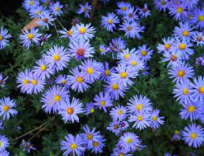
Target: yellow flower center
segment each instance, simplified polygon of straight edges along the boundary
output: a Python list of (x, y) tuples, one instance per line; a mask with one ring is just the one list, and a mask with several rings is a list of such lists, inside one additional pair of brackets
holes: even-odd
[(93, 139), (93, 135), (91, 134), (87, 134), (87, 138), (88, 140), (92, 140)]
[(42, 12), (38, 10), (37, 12), (36, 10), (36, 15), (42, 14), (40, 13)]
[(157, 121), (157, 117), (155, 116), (153, 116), (152, 119), (153, 121)]
[(3, 39), (3, 38), (0, 34), (0, 41), (4, 40)]
[(29, 5), (33, 5), (34, 3), (34, 1), (30, 1), (29, 4)]
[(56, 7), (55, 10), (56, 11), (58, 12), (60, 9), (59, 7)]
[(111, 20), (110, 18), (107, 22), (109, 23), (107, 24), (112, 24), (113, 22), (112, 18)]
[(103, 106), (104, 106), (106, 102), (103, 100), (101, 102), (100, 100), (100, 105)]
[(27, 37), (29, 40), (33, 39), (34, 35), (31, 33), (29, 33)]
[(87, 12), (89, 10), (87, 9), (89, 8), (85, 7), (83, 8), (84, 12)]
[(161, 5), (165, 5), (167, 3), (163, 0), (160, 1)]
[(138, 111), (142, 110), (143, 106), (143, 104), (138, 104), (136, 107), (136, 108)]
[(189, 92), (188, 88), (184, 88), (183, 90), (183, 94), (186, 95), (190, 94), (189, 93)]
[(132, 143), (132, 139), (131, 138), (127, 138), (126, 142), (129, 144)]
[(55, 95), (54, 97), (54, 101), (57, 102), (59, 102), (61, 100), (61, 96), (59, 95)]
[(126, 78), (127, 77), (127, 73), (125, 72), (123, 72), (120, 74), (121, 78)]
[(176, 61), (177, 60), (177, 56), (176, 55), (172, 55), (171, 58), (172, 61)]
[(94, 148), (95, 146), (96, 148), (99, 144), (99, 142), (95, 141), (93, 143)]
[(171, 44), (165, 44), (165, 49), (168, 50), (171, 48)]
[(40, 70), (45, 71), (47, 67), (45, 67), (47, 66), (43, 64), (42, 66), (41, 64)]
[(127, 8), (125, 7), (120, 8), (124, 11), (126, 11)]
[(180, 77), (182, 77), (186, 74), (185, 73), (183, 70), (179, 70), (181, 71), (178, 71), (177, 75)]
[(198, 21), (202, 22), (204, 20), (204, 16), (203, 15), (199, 15), (198, 17)]
[(81, 34), (85, 34), (86, 30), (86, 29), (87, 28), (83, 27), (79, 29), (79, 33)]
[(48, 22), (48, 18), (44, 18), (43, 22), (44, 21), (46, 24)]
[(124, 57), (127, 61), (130, 57), (130, 54), (128, 53), (124, 55)]
[(113, 84), (112, 85), (112, 89), (114, 90), (118, 90), (119, 88), (117, 83)]
[(189, 35), (189, 32), (186, 30), (182, 32), (182, 35), (186, 37), (187, 36)]
[(32, 85), (37, 85), (38, 81), (37, 83), (37, 80), (34, 79), (31, 81)]
[(199, 93), (204, 94), (204, 86), (201, 86), (199, 89)]
[(124, 154), (123, 153), (119, 153), (119, 155), (117, 156), (124, 156)]
[(70, 146), (71, 149), (74, 150), (78, 147), (77, 146), (75, 143), (72, 143)]
[(140, 115), (136, 118), (140, 121), (144, 120), (142, 119), (144, 118)]
[(148, 53), (144, 50), (142, 50), (141, 53), (142, 56), (146, 56), (147, 54)]
[(102, 53), (104, 50), (101, 48), (98, 50)]
[(90, 111), (92, 113), (94, 113), (95, 109), (94, 111), (94, 108), (91, 108)]
[(90, 75), (92, 75), (94, 71), (92, 67), (88, 67), (90, 68), (87, 68), (87, 73)]
[(195, 110), (195, 106), (191, 105), (188, 107), (188, 112), (193, 113)]
[(6, 112), (11, 108), (7, 105), (4, 105), (3, 107), (3, 111)]
[(68, 107), (70, 108), (67, 108), (67, 113), (70, 115), (74, 113), (74, 109), (72, 107)]
[(182, 13), (183, 12), (183, 8), (179, 7), (177, 9), (177, 13)]
[(23, 85), (24, 83), (25, 85), (29, 83), (30, 82), (26, 79), (24, 79), (23, 81)]
[(84, 82), (83, 81), (83, 78), (79, 76), (77, 78), (77, 82), (80, 83)]
[(56, 53), (53, 57), (54, 61), (59, 61), (60, 60), (60, 56), (57, 54)]
[(72, 36), (73, 32), (70, 30), (67, 31), (68, 36)]
[(106, 70), (105, 73), (106, 76), (109, 76), (110, 75), (110, 71), (108, 70)]
[(186, 45), (184, 43), (180, 43), (179, 46), (180, 51), (181, 50), (185, 50), (186, 49)]
[(132, 27), (128, 26), (127, 25), (127, 30), (130, 31), (132, 30)]
[(136, 66), (137, 64), (137, 62), (136, 61), (132, 61), (131, 64), (132, 66)]
[(179, 134), (179, 131), (177, 130), (175, 130), (175, 134)]
[(197, 134), (195, 133), (191, 133), (190, 137), (192, 138), (190, 139), (194, 139), (193, 140), (197, 138)]
[(61, 84), (66, 84), (67, 82), (67, 81), (63, 79), (61, 82), (63, 83)]
[(123, 111), (122, 110), (118, 110), (117, 114), (118, 112), (118, 115), (122, 115), (123, 113)]

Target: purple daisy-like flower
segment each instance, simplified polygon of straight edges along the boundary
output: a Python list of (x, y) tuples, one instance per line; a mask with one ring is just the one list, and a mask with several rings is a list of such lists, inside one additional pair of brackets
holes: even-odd
[(107, 109), (105, 108), (113, 106), (112, 105), (112, 101), (109, 94), (105, 92), (100, 92), (99, 95), (95, 95), (94, 101), (94, 105), (100, 109), (101, 111), (103, 108), (104, 112), (107, 112)]
[(69, 81), (68, 76), (64, 75), (60, 75), (55, 79), (55, 83), (59, 85), (61, 85), (67, 88), (69, 88)]
[(65, 137), (65, 141), (61, 141), (61, 150), (64, 151), (63, 156), (67, 156), (71, 154), (73, 156), (79, 156), (84, 154), (85, 150), (84, 143), (85, 145), (84, 139), (79, 134), (74, 137), (73, 135), (69, 134), (66, 136)]
[(174, 83), (175, 82), (179, 82), (188, 80), (189, 78), (193, 78), (194, 74), (193, 66), (192, 68), (190, 65), (183, 63), (178, 66), (174, 67), (172, 67), (169, 71), (170, 78), (173, 78)]
[(203, 129), (200, 125), (192, 124), (190, 125), (187, 126), (189, 127), (185, 127), (183, 133), (182, 132), (183, 138), (183, 140), (186, 141), (184, 142), (188, 144), (188, 146), (196, 148), (200, 147), (203, 144), (204, 140), (204, 133)]
[(37, 32), (39, 32), (39, 29), (31, 28), (31, 30), (29, 31), (26, 29), (24, 30), (20, 36), (20, 38), (21, 42), (19, 43), (23, 44), (24, 47), (28, 47), (26, 48), (29, 49), (32, 42), (33, 43), (37, 45), (41, 44), (40, 43), (39, 40), (40, 42), (40, 37), (43, 35)]
[(89, 59), (87, 60), (86, 60), (83, 62), (81, 63), (83, 64), (78, 67), (81, 69), (83, 76), (88, 82), (92, 83), (100, 78), (101, 74), (103, 70), (103, 64), (100, 62), (96, 62), (95, 60)]
[(167, 68), (168, 67), (169, 68), (170, 67), (174, 67), (172, 68), (179, 66), (181, 63), (182, 65), (182, 62), (181, 53), (180, 53), (176, 51), (171, 51), (173, 52), (167, 52), (163, 53), (163, 57), (164, 57), (161, 62), (168, 62)]
[(164, 117), (160, 117), (159, 114), (160, 111), (158, 110), (153, 110), (150, 114), (150, 127), (154, 129), (156, 129), (160, 127), (160, 125), (164, 123), (163, 118), (164, 120)]
[(131, 22), (131, 21), (134, 22), (134, 21), (139, 19), (139, 18), (136, 13), (137, 11), (138, 10), (133, 7), (129, 7), (127, 10), (127, 12), (126, 10), (123, 16), (123, 19), (128, 21)]
[(148, 45), (141, 45), (143, 46), (139, 46), (137, 51), (138, 57), (139, 55), (141, 59), (145, 61), (147, 61), (151, 59), (151, 55), (153, 54), (153, 50), (152, 50), (148, 47), (146, 46)]
[(85, 25), (86, 24), (81, 23), (80, 24), (76, 24), (75, 27), (75, 29), (73, 29), (73, 37), (76, 39), (90, 40), (91, 39), (94, 37), (95, 29), (96, 28), (92, 27), (90, 23)]
[(96, 153), (94, 154), (101, 153), (103, 152), (103, 147), (105, 146), (104, 141), (106, 141), (102, 135), (98, 135), (97, 140), (98, 141), (93, 141), (92, 145), (93, 146), (87, 149), (91, 150), (91, 153)]
[(63, 5), (61, 5), (58, 1), (56, 2), (51, 4), (50, 7), (50, 12), (52, 12), (52, 14), (56, 16), (60, 16), (63, 12), (62, 11)]
[(4, 88), (5, 86), (6, 81), (8, 78), (8, 76), (4, 77), (2, 73), (0, 73), (0, 88)]
[(80, 40), (72, 40), (69, 44), (69, 52), (72, 57), (76, 57), (74, 58), (78, 60), (81, 59), (83, 59), (91, 57), (93, 57), (93, 55), (95, 52), (93, 46), (92, 48), (88, 40), (87, 41), (82, 39), (78, 39)]
[(146, 18), (151, 15), (150, 10), (148, 10), (148, 7), (146, 3), (145, 3), (143, 8), (139, 8), (138, 11), (140, 12), (138, 12), (141, 17), (142, 18)]
[(131, 7), (131, 4), (127, 2), (125, 2), (121, 1), (123, 2), (119, 2), (118, 1), (117, 6), (119, 9), (116, 10), (117, 14), (120, 15), (124, 15), (128, 9), (129, 8)]
[(119, 139), (119, 143), (118, 141), (119, 146), (121, 146), (123, 150), (131, 151), (134, 152), (139, 145), (141, 141), (140, 141), (138, 136), (134, 133), (130, 132), (128, 132), (124, 133)]
[(84, 13), (85, 18), (89, 18), (90, 15), (89, 14), (91, 10), (91, 4), (90, 6), (88, 2), (86, 2), (85, 5), (79, 4), (80, 7), (78, 11), (76, 12), (79, 14), (83, 14)]
[(192, 97), (195, 101), (198, 100), (203, 101), (204, 99), (204, 77), (200, 76), (198, 78), (194, 78), (193, 81), (195, 83), (192, 83), (192, 88), (194, 88), (190, 91), (192, 95)]
[(177, 130), (175, 130), (171, 140), (173, 141), (177, 141), (181, 140), (181, 132)]
[(94, 108), (95, 105), (91, 102), (92, 103), (87, 103), (85, 109), (84, 107), (85, 115), (87, 115), (91, 114), (95, 112), (95, 106)]
[(24, 0), (23, 5), (23, 6), (27, 11), (33, 8), (34, 8), (40, 4), (41, 3), (37, 0)]
[(191, 23), (195, 25), (195, 27), (200, 29), (204, 28), (204, 9), (202, 8), (197, 8), (199, 9), (194, 9), (194, 11), (192, 17)]
[(192, 37), (191, 41), (196, 43), (197, 46), (200, 46), (198, 45), (203, 46), (204, 44), (204, 33), (202, 32), (195, 32), (192, 36)]
[(106, 129), (110, 131), (116, 135), (117, 137), (120, 132), (121, 132), (120, 125), (119, 121), (113, 121), (113, 123), (112, 121)]
[(45, 13), (45, 8), (43, 6), (39, 5), (35, 7), (30, 9), (29, 12), (30, 17), (33, 18), (40, 18), (40, 16), (41, 16), (44, 11)]
[(65, 123), (69, 121), (71, 121), (73, 124), (76, 120), (76, 122), (79, 122), (79, 117), (77, 115), (82, 113), (84, 112), (82, 106), (83, 106), (81, 102), (77, 99), (73, 98), (71, 102), (69, 98), (66, 98), (65, 100), (61, 102), (60, 107), (59, 113), (62, 117)]
[(114, 121), (118, 121), (116, 120), (120, 121), (125, 120), (128, 115), (127, 114), (128, 112), (126, 107), (124, 106), (119, 106), (121, 105), (117, 106), (116, 107), (111, 109), (110, 114), (110, 115)]
[(37, 149), (33, 147), (29, 141), (22, 140), (21, 146), (23, 147), (23, 151), (27, 151), (25, 152), (30, 153), (31, 150), (35, 150)]
[(20, 84), (16, 87), (20, 88), (22, 93), (26, 93), (27, 92), (27, 88), (30, 82), (29, 81), (30, 76), (31, 78), (32, 72), (28, 69), (26, 69), (25, 72), (22, 72), (18, 73), (17, 79), (17, 83)]
[(108, 31), (113, 32), (114, 29), (116, 29), (116, 24), (120, 23), (119, 22), (119, 20), (117, 16), (113, 13), (108, 13), (108, 15), (106, 16), (102, 16), (102, 26), (108, 30)]
[(12, 37), (8, 32), (8, 30), (3, 28), (4, 27), (1, 27), (0, 32), (0, 50), (7, 46), (9, 41), (8, 39)]
[(67, 49), (66, 49), (63, 47), (53, 46), (53, 47), (49, 49), (43, 57), (43, 58), (48, 65), (52, 68), (57, 71), (61, 71), (62, 70), (66, 67), (67, 67), (68, 63), (70, 59), (70, 57), (68, 53)]
[(59, 111), (60, 109), (60, 107), (67, 97), (68, 99), (69, 97), (69, 93), (64, 87), (58, 86), (54, 86), (50, 88), (46, 91), (41, 99), (41, 102), (43, 102), (42, 108), (44, 109), (46, 113), (51, 113), (51, 112), (55, 113)]
[(194, 33), (193, 31), (194, 27), (189, 24), (188, 22), (184, 23), (181, 23), (180, 21), (179, 26), (178, 28), (177, 25), (174, 29), (174, 33), (175, 37), (178, 37), (182, 39), (183, 38), (185, 38), (190, 39), (191, 37)]
[(7, 139), (4, 135), (0, 135), (0, 141), (1, 145), (0, 148), (0, 152), (4, 152), (9, 145), (9, 142), (8, 137)]
[(110, 155), (113, 156), (132, 156), (132, 154), (128, 154), (129, 152), (129, 150), (119, 149), (121, 148), (118, 147), (114, 148), (113, 153), (113, 154)]
[(168, 9), (169, 1), (167, 0), (154, 0), (155, 7), (157, 10), (166, 12), (167, 7)]
[(4, 117), (3, 118), (3, 120), (8, 120), (12, 115), (12, 117), (18, 113), (18, 112), (13, 108), (17, 106), (16, 105), (15, 101), (11, 99), (8, 97), (0, 99), (0, 116)]
[(50, 15), (52, 14), (48, 11), (45, 11), (41, 14), (40, 15), (39, 19), (40, 17), (40, 21), (37, 22), (38, 25), (44, 27), (42, 28), (46, 28), (49, 29), (49, 25), (53, 25), (53, 23), (52, 22), (56, 19), (52, 16), (54, 15)]
[(143, 69), (144, 67), (144, 61), (140, 59), (138, 55), (136, 54), (132, 55), (128, 60), (128, 61), (125, 62), (125, 63), (127, 67), (127, 68), (131, 68), (136, 72), (137, 72)]
[(172, 46), (174, 42), (174, 38), (166, 38), (168, 39), (163, 38), (163, 40), (162, 38), (163, 44), (158, 44), (157, 49), (158, 49), (158, 53), (162, 53), (167, 52), (168, 53), (172, 51)]
[(68, 78), (70, 83), (71, 89), (75, 90), (73, 91), (83, 92), (89, 88), (89, 82), (88, 82), (86, 78), (85, 80), (83, 73), (79, 71), (78, 67), (75, 67), (71, 72), (72, 75), (69, 75)]

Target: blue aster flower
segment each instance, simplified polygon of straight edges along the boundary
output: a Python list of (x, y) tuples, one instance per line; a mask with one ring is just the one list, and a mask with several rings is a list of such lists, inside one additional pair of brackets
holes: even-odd
[(19, 43), (24, 44), (22, 45), (28, 49), (30, 48), (31, 43), (33, 43), (37, 45), (41, 44), (40, 43), (39, 40), (40, 42), (40, 37), (43, 35), (37, 32), (39, 32), (39, 29), (31, 28), (31, 30), (29, 31), (26, 29), (24, 30), (20, 36), (20, 38), (21, 42)]
[(87, 106), (84, 108), (85, 115), (87, 115), (91, 114), (95, 112), (95, 108), (93, 103), (92, 102), (85, 105)]
[(88, 2), (86, 2), (85, 5), (79, 4), (80, 7), (78, 11), (77, 10), (77, 14), (83, 14), (84, 13), (85, 18), (89, 18), (90, 14), (89, 16), (91, 9), (91, 4), (90, 6)]
[(178, 66), (183, 63), (182, 56), (181, 58), (181, 53), (180, 53), (176, 51), (171, 51), (173, 52), (167, 52), (163, 53), (163, 57), (164, 57), (161, 62), (168, 62), (167, 68), (172, 67), (173, 67), (173, 68)]
[(94, 105), (100, 109), (100, 110), (104, 110), (104, 112), (107, 112), (107, 109), (105, 108), (113, 106), (112, 105), (112, 101), (109, 94), (105, 92), (100, 92), (99, 95), (95, 95), (94, 101)]
[(187, 13), (187, 9), (185, 5), (179, 0), (180, 1), (171, 1), (169, 4), (170, 7), (168, 8), (169, 10), (169, 14), (172, 16), (174, 16), (174, 19), (179, 20), (186, 18), (187, 18), (188, 14)]
[(61, 85), (67, 88), (69, 88), (69, 81), (68, 76), (64, 75), (60, 75), (55, 79), (55, 83), (59, 85)]
[(185, 38), (190, 39), (192, 36), (194, 32), (193, 31), (194, 27), (189, 24), (188, 22), (184, 23), (180, 22), (179, 25), (179, 27), (176, 26), (174, 29), (174, 35), (177, 37), (181, 38)]
[(181, 1), (188, 9), (189, 10), (190, 10), (196, 7), (197, 3), (198, 5), (199, 0), (186, 0), (188, 1), (184, 0), (181, 0)]
[(181, 132), (177, 130), (175, 130), (171, 140), (174, 141), (180, 141), (181, 139)]
[(123, 84), (116, 83), (113, 81), (107, 82), (108, 84), (103, 87), (105, 87), (105, 91), (110, 94), (111, 99), (116, 100), (118, 100), (120, 96), (121, 97), (124, 97), (125, 94), (124, 93), (128, 88), (122, 85)]
[(92, 48), (88, 40), (87, 41), (83, 39), (78, 39), (80, 40), (72, 40), (69, 44), (69, 52), (72, 57), (75, 57), (76, 60), (83, 59), (91, 57), (93, 57), (93, 55), (95, 52), (93, 46)]
[(121, 23), (119, 30), (121, 30), (125, 32), (125, 36), (127, 36), (129, 38), (134, 38), (132, 39), (138, 38), (136, 39), (141, 39), (141, 37), (139, 33), (144, 32), (144, 28), (145, 28), (144, 26), (140, 26), (140, 24), (134, 21), (132, 22), (124, 21), (122, 25)]
[(56, 19), (52, 16), (54, 15), (50, 15), (52, 14), (48, 11), (45, 11), (41, 13), (39, 17), (40, 21), (37, 22), (38, 25), (44, 27), (42, 28), (46, 28), (49, 29), (49, 25), (53, 25), (53, 23), (52, 22)]
[(130, 115), (129, 119), (127, 120), (130, 122), (134, 122), (133, 126), (131, 127), (138, 129), (140, 129), (141, 130), (146, 128), (150, 126), (150, 113), (146, 111), (143, 110), (138, 112), (134, 115)]
[(0, 73), (0, 88), (4, 88), (6, 83), (6, 81), (8, 78), (8, 76), (4, 77), (2, 73)]
[(133, 155), (129, 153), (129, 150), (119, 149), (121, 148), (118, 147), (114, 148), (113, 153), (113, 154), (110, 155), (112, 156), (131, 156)]
[(140, 59), (140, 57), (136, 54), (132, 55), (125, 63), (127, 66), (127, 68), (131, 67), (135, 72), (137, 72), (143, 69), (144, 67), (144, 61)]
[(29, 141), (22, 140), (21, 146), (23, 147), (23, 151), (27, 151), (25, 152), (30, 153), (31, 150), (35, 150), (37, 149), (33, 147)]
[(128, 47), (126, 50), (125, 48), (122, 52), (118, 53), (117, 58), (119, 61), (119, 63), (127, 63), (128, 60), (129, 62), (130, 58), (132, 58), (136, 53), (136, 49), (131, 49), (131, 51)]
[(195, 101), (198, 100), (203, 101), (204, 97), (204, 77), (200, 76), (198, 78), (194, 78), (193, 81), (194, 83), (192, 85), (193, 89), (191, 90), (192, 96), (192, 97)]
[(63, 156), (67, 156), (71, 154), (73, 156), (80, 156), (84, 155), (85, 150), (84, 143), (85, 145), (84, 139), (80, 136), (82, 135), (77, 134), (75, 138), (73, 135), (69, 134), (66, 136), (65, 137), (65, 141), (61, 141), (61, 150), (64, 151)]
[(172, 52), (173, 48), (172, 50), (172, 46), (174, 42), (174, 38), (166, 38), (168, 39), (164, 38), (162, 39), (163, 43), (164, 44), (158, 44), (157, 49), (159, 54), (160, 53), (165, 53), (168, 52), (166, 53)]
[[(67, 38), (71, 39), (73, 36), (73, 33), (76, 28), (74, 27), (76, 26), (72, 26), (71, 29), (68, 30), (65, 28), (59, 31), (60, 35), (61, 33), (61, 38)], [(72, 41), (73, 40), (71, 40), (71, 41)]]
[(93, 141), (92, 145), (93, 146), (87, 149), (92, 151), (90, 152), (92, 153), (96, 153), (94, 154), (101, 153), (103, 152), (104, 145), (105, 146), (104, 142), (107, 140), (105, 139), (104, 138), (102, 135), (100, 135), (97, 137), (97, 141)]
[(43, 58), (48, 65), (56, 71), (60, 71), (64, 69), (66, 66), (67, 68), (68, 63), (70, 59), (70, 53), (69, 55), (67, 49), (61, 46), (62, 47), (54, 46), (53, 47), (49, 49), (43, 57)]
[(190, 118), (190, 122), (191, 121), (198, 119), (200, 117), (202, 110), (203, 112), (203, 107), (201, 103), (198, 101), (190, 101), (192, 102), (184, 103), (182, 104), (184, 108), (182, 109), (180, 113), (181, 117), (181, 118), (186, 120), (186, 119)]
[(1, 27), (0, 32), (0, 50), (7, 46), (10, 38), (12, 37), (8, 32), (8, 30), (3, 28), (4, 27)]
[(113, 13), (108, 13), (108, 15), (106, 16), (102, 16), (102, 26), (108, 30), (108, 31), (113, 32), (114, 29), (116, 29), (116, 24), (120, 23), (119, 22), (119, 20), (117, 16)]
[(143, 46), (139, 46), (137, 51), (138, 57), (139, 55), (141, 59), (145, 61), (147, 61), (151, 59), (151, 55), (153, 54), (153, 50), (152, 50), (148, 47), (146, 46), (148, 45), (141, 45)]
[(73, 37), (76, 39), (80, 39), (89, 40), (93, 38), (94, 37), (94, 33), (96, 32), (94, 27), (90, 25), (92, 24), (88, 23), (90, 24), (86, 24), (80, 23), (81, 24), (76, 24), (73, 30)]
[(43, 6), (39, 5), (35, 7), (34, 7), (29, 10), (29, 14), (31, 18), (40, 18), (40, 16), (41, 16), (44, 11), (45, 13), (45, 8)]
[(110, 131), (116, 135), (117, 137), (120, 132), (121, 132), (120, 125), (119, 121), (113, 121), (111, 122), (110, 122), (108, 127), (106, 129)]
[(142, 18), (146, 18), (151, 15), (150, 10), (148, 10), (148, 7), (146, 3), (145, 3), (143, 8), (139, 8), (138, 11), (140, 12), (138, 12), (141, 17)]
[(92, 148), (94, 140), (95, 141), (99, 141), (100, 139), (100, 132), (96, 132), (96, 128), (94, 128), (91, 130), (88, 125), (84, 125), (86, 126), (83, 126), (84, 133), (81, 134), (82, 138), (83, 137), (86, 144), (87, 148), (90, 148), (88, 149)]
[(46, 91), (41, 99), (41, 102), (43, 102), (42, 108), (46, 111), (45, 112), (50, 114), (51, 112), (55, 113), (59, 111), (62, 104), (66, 99), (67, 98), (69, 97), (69, 93), (64, 87), (58, 86), (54, 86), (50, 88)]
[(141, 110), (146, 111), (150, 111), (154, 108), (152, 108), (152, 104), (150, 100), (145, 96), (141, 95), (136, 95), (132, 98), (130, 98), (129, 102), (127, 104), (128, 106), (127, 107), (130, 113), (133, 114), (138, 114), (138, 112), (143, 111)]
[(122, 15), (126, 14), (126, 12), (131, 6), (131, 4), (130, 3), (121, 1), (122, 2), (117, 2), (117, 7), (120, 8), (116, 10), (116, 11), (118, 15)]
[(204, 140), (204, 133), (203, 129), (200, 125), (192, 124), (184, 128), (183, 135), (183, 140), (186, 141), (184, 142), (188, 144), (188, 146), (196, 148), (200, 147), (203, 144)]
[(86, 91), (89, 87), (89, 82), (85, 78), (82, 72), (81, 73), (77, 67), (75, 67), (71, 72), (72, 75), (69, 75), (68, 77), (70, 84), (72, 90), (73, 88), (73, 90), (78, 92), (82, 92)]
[(41, 3), (37, 0), (24, 0), (23, 5), (23, 7), (27, 10), (29, 10), (39, 5)]
[(191, 38), (192, 42), (195, 42), (198, 47), (199, 45), (202, 46), (204, 45), (204, 33), (202, 32), (195, 32), (192, 36), (192, 40)]
[(58, 16), (60, 16), (63, 12), (62, 11), (63, 5), (61, 5), (58, 1), (56, 2), (51, 4), (50, 7), (50, 11), (53, 15)]
[(192, 68), (190, 65), (183, 63), (178, 66), (174, 67), (172, 67), (169, 71), (170, 78), (173, 78), (174, 83), (175, 82), (179, 82), (188, 80), (189, 78), (193, 78), (194, 74), (193, 66)]
[(127, 12), (126, 10), (123, 16), (123, 19), (129, 21), (130, 22), (134, 22), (134, 21), (139, 19), (139, 18), (136, 13), (138, 11), (134, 8), (136, 7), (132, 7), (132, 6), (128, 8), (127, 7)]
[(189, 103), (193, 100), (191, 92), (192, 90), (191, 82), (189, 81), (181, 81), (177, 83), (176, 83), (173, 93), (174, 93), (174, 97), (177, 98), (175, 99), (181, 103)]
[(102, 44), (99, 46), (99, 50), (102, 56), (103, 55), (105, 55), (108, 51), (109, 53), (109, 48)]
[(164, 117), (160, 117), (159, 114), (160, 111), (158, 110), (153, 110), (150, 114), (150, 127), (154, 129), (156, 129), (160, 127), (160, 124), (161, 126), (164, 122), (163, 118), (164, 120)]
[(73, 98), (71, 102), (69, 98), (67, 98), (60, 103), (60, 108), (59, 113), (62, 117), (62, 119), (63, 119), (65, 123), (69, 121), (71, 121), (73, 124), (76, 120), (76, 122), (79, 122), (79, 117), (77, 115), (82, 113), (84, 112), (82, 106), (83, 106), (81, 102), (77, 99)]
[(3, 117), (3, 120), (7, 120), (11, 117), (12, 117), (18, 113), (14, 108), (16, 107), (16, 105), (15, 101), (9, 98), (10, 97), (6, 97), (1, 99), (0, 100), (0, 116)]
[(141, 141), (140, 141), (138, 136), (134, 133), (130, 132), (125, 132), (119, 139), (119, 143), (118, 141), (119, 146), (121, 146), (123, 150), (125, 150), (133, 152), (136, 150), (139, 145)]
[(120, 127), (122, 130), (126, 130), (129, 126), (129, 123), (126, 121), (121, 121), (120, 123)]
[(197, 8), (199, 9), (194, 9), (192, 17), (191, 23), (195, 25), (196, 28), (200, 29), (204, 28), (204, 9), (202, 8)]
[(166, 12), (167, 8), (168, 8), (169, 2), (168, 0), (154, 0), (155, 7), (157, 10)]
[(87, 61), (86, 59), (83, 63), (82, 61), (82, 65), (79, 66), (79, 67), (81, 70), (84, 77), (88, 82), (92, 83), (100, 78), (101, 74), (103, 70), (103, 64), (100, 62), (96, 62), (95, 60), (89, 59)]
[(48, 65), (44, 59), (41, 59), (36, 62), (37, 65), (33, 67), (33, 75), (35, 75), (37, 77), (42, 78), (40, 79), (50, 78), (50, 76), (54, 74), (54, 72), (53, 68), (50, 68), (52, 67)]
[(26, 93), (27, 92), (27, 88), (30, 82), (29, 81), (30, 76), (31, 78), (32, 72), (29, 70), (31, 69), (26, 69), (25, 72), (22, 72), (18, 73), (17, 80), (18, 86), (16, 87), (20, 88), (22, 93)]
[(124, 106), (119, 106), (121, 105), (117, 106), (116, 107), (111, 109), (110, 114), (110, 115), (114, 121), (118, 120), (119, 121), (125, 120), (128, 115), (127, 112), (128, 114), (127, 108)]
[(0, 144), (1, 144), (0, 148), (0, 152), (4, 152), (9, 145), (9, 142), (8, 137), (7, 139), (4, 135), (0, 135)]

